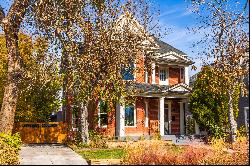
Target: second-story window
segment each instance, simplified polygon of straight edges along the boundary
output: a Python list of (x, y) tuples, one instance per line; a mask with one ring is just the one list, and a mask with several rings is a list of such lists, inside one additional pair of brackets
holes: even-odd
[(159, 71), (159, 84), (162, 85), (168, 85), (168, 69), (166, 68), (160, 68)]
[(166, 79), (166, 70), (165, 69), (161, 69), (160, 72), (160, 81), (165, 81)]
[(122, 72), (122, 76), (123, 80), (134, 80), (135, 77), (134, 76), (135, 64), (131, 61), (129, 66), (123, 69)]
[(183, 80), (184, 78), (184, 68), (180, 68), (180, 79)]

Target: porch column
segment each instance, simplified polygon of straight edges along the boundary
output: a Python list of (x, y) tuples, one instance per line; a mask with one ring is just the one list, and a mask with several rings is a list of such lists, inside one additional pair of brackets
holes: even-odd
[(152, 84), (155, 84), (155, 63), (152, 63)]
[(160, 102), (159, 106), (160, 104), (159, 108), (161, 109), (159, 109), (160, 117), (159, 115), (160, 125), (160, 135), (163, 136), (164, 136), (164, 97), (162, 97), (160, 98)]
[(180, 107), (180, 134), (185, 134), (184, 129), (185, 128), (184, 123), (184, 110), (183, 103), (184, 103), (182, 100), (180, 103), (179, 101)]
[(187, 67), (189, 66), (185, 67), (185, 74), (184, 81), (185, 79), (185, 84), (189, 85), (189, 67)]
[(149, 71), (145, 70), (145, 81), (144, 79), (145, 83), (148, 83), (148, 72)]
[(145, 102), (145, 127), (148, 127), (149, 120), (148, 117), (148, 102), (146, 98), (144, 102)]
[(124, 137), (125, 135), (125, 107), (119, 103), (117, 103), (116, 108), (117, 112), (116, 110), (116, 133), (118, 134), (115, 134), (119, 137)]

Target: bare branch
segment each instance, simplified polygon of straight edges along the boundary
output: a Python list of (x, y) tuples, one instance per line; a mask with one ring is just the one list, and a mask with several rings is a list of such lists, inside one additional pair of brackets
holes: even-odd
[(0, 6), (0, 22), (3, 22), (1, 21), (5, 18), (5, 14), (3, 9), (1, 5)]

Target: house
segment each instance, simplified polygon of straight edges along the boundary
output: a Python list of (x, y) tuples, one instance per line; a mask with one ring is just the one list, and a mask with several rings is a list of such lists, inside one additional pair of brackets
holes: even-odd
[[(133, 87), (138, 91), (134, 95), (136, 99), (133, 103), (128, 104), (116, 103), (116, 109), (112, 111), (107, 111), (107, 104), (103, 101), (97, 101), (96, 105), (98, 105), (96, 110), (88, 112), (88, 117), (89, 129), (97, 131), (102, 134), (107, 136), (123, 138), (129, 136), (149, 136), (159, 134), (162, 136), (171, 135), (184, 135), (186, 132), (186, 116), (188, 113), (188, 100), (191, 90), (189, 86), (189, 66), (194, 63), (185, 53), (162, 41), (154, 37), (150, 37), (149, 42), (153, 43), (154, 47), (153, 51), (144, 53), (137, 53), (139, 54), (134, 64), (137, 68), (141, 68), (144, 70), (137, 70), (133, 73), (129, 73), (124, 74), (124, 81), (128, 81), (133, 82)], [(137, 32), (142, 28), (136, 20), (132, 20), (133, 26), (137, 26), (137, 30), (132, 29)], [(145, 54), (149, 54), (148, 58), (150, 59), (150, 65), (146, 65), (147, 60)], [(196, 132), (198, 135), (198, 128)]]
[(156, 38), (152, 38), (156, 46), (155, 51), (150, 54), (151, 63), (150, 64), (151, 69), (147, 69), (145, 65), (145, 57), (142, 53), (138, 58), (136, 65), (146, 69), (144, 70), (140, 70), (131, 75), (128, 74), (124, 76), (124, 80), (129, 80), (134, 82), (134, 87), (140, 92), (136, 94), (136, 101), (128, 105), (124, 105), (117, 103), (115, 112), (107, 112), (106, 107), (104, 102), (99, 102), (98, 109), (94, 112), (89, 112), (89, 119), (90, 129), (97, 130), (105, 135), (118, 137), (135, 136), (144, 136), (158, 134), (162, 136), (169, 135), (182, 135), (186, 133), (185, 128), (185, 119), (188, 107), (188, 99), (191, 89), (189, 86), (189, 66), (193, 63), (185, 53)]

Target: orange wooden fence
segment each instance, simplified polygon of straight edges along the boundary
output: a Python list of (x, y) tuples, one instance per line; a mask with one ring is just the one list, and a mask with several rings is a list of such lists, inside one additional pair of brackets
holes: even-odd
[(66, 141), (67, 137), (67, 124), (62, 122), (58, 122), (40, 123), (25, 122), (15, 123), (15, 131), (20, 133), (21, 139), (23, 142), (24, 143), (63, 143)]

